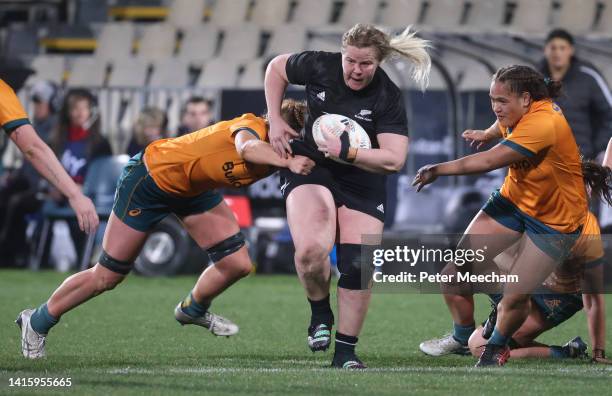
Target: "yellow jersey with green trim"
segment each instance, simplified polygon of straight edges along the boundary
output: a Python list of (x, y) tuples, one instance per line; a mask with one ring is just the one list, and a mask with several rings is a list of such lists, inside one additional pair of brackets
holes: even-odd
[(189, 197), (196, 196), (206, 191), (221, 187), (232, 187), (236, 188), (247, 186), (271, 173), (271, 167), (267, 165), (260, 165), (248, 163), (240, 157), (235, 147), (234, 137), (239, 131), (247, 131), (260, 140), (265, 141), (267, 136), (267, 124), (264, 119), (249, 113), (233, 119), (220, 122), (206, 128), (175, 138), (157, 140), (147, 146), (144, 153), (144, 161), (151, 176), (159, 188), (168, 193), (178, 196)]
[(2, 80), (0, 78), (0, 126), (4, 129), (7, 134), (9, 134), (15, 129), (22, 125), (29, 124), (30, 122), (26, 113), (18, 98), (12, 88)]
[(582, 231), (578, 239), (572, 248), (570, 257), (560, 264), (544, 283), (545, 286), (556, 293), (576, 293), (581, 291), (581, 282), (585, 269), (590, 269), (603, 264), (604, 252), (600, 229), (597, 219), (593, 213), (588, 212)]
[(522, 117), (514, 128), (501, 128), (504, 139), (501, 143), (523, 154), (526, 158), (511, 165), (503, 184), (500, 193), (526, 214), (563, 233), (573, 232), (583, 225), (588, 211), (586, 191), (582, 173), (580, 154), (571, 129), (560, 108), (550, 100), (541, 100), (532, 103), (527, 113)]

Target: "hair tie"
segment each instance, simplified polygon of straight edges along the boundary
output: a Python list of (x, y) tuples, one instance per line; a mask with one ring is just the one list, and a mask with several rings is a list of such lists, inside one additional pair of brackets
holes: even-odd
[(552, 81), (551, 78), (547, 77), (544, 78), (544, 83), (546, 86), (550, 85)]

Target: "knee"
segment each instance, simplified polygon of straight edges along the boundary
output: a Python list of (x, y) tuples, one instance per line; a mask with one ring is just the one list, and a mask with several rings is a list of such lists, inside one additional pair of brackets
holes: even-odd
[(514, 294), (510, 295), (504, 295), (502, 299), (498, 305), (498, 311), (502, 312), (504, 311), (521, 309), (522, 310), (528, 307), (530, 295), (526, 294)]
[(95, 295), (100, 294), (106, 291), (114, 289), (118, 284), (122, 282), (126, 275), (121, 274), (113, 272), (105, 268), (101, 267), (95, 267), (91, 270), (93, 270), (95, 285)]
[(235, 278), (242, 278), (247, 276), (252, 272), (253, 268), (252, 263), (248, 260), (241, 260), (234, 265), (233, 271), (235, 275)]
[(326, 261), (330, 251), (322, 244), (314, 242), (301, 247), (297, 248), (295, 254), (295, 261), (299, 271), (306, 274), (318, 272)]

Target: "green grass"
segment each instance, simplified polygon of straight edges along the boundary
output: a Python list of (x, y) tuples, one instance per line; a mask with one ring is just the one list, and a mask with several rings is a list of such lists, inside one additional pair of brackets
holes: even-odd
[[(365, 372), (350, 372), (328, 369), (332, 352), (312, 354), (305, 344), (308, 307), (297, 278), (284, 276), (252, 276), (240, 282), (219, 298), (213, 306), (214, 310), (236, 321), (241, 327), (240, 334), (231, 338), (217, 338), (194, 326), (181, 327), (173, 319), (172, 311), (177, 302), (188, 292), (195, 281), (195, 277), (149, 279), (133, 276), (113, 291), (100, 296), (66, 315), (52, 331), (47, 343), (48, 358), (38, 361), (29, 361), (21, 357), (19, 332), (13, 321), (20, 309), (40, 305), (63, 279), (64, 275), (51, 272), (0, 271), (0, 394), (37, 393), (180, 395), (196, 393), (241, 395), (246, 394), (331, 394), (489, 394), (605, 394), (609, 390), (612, 367), (594, 366), (584, 361), (512, 360), (502, 369), (474, 370), (474, 358), (454, 356), (439, 358), (425, 357), (418, 349), (419, 341), (448, 332), (451, 322), (440, 295), (394, 294), (378, 294), (374, 296), (367, 321), (360, 338), (359, 355), (372, 369)], [(72, 388), (9, 389), (8, 382), (10, 377), (72, 377)], [(543, 342), (561, 344), (578, 334), (588, 338), (583, 312), (541, 338)], [(488, 303), (480, 297), (477, 309), (478, 320), (488, 315)], [(608, 317), (612, 315), (612, 299), (608, 298)]]

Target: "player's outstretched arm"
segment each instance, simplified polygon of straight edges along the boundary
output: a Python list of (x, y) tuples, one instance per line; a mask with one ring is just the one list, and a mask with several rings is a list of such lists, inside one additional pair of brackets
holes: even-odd
[(39, 173), (69, 199), (69, 203), (75, 212), (77, 217), (80, 229), (88, 233), (95, 231), (99, 223), (97, 213), (91, 200), (85, 196), (66, 172), (59, 161), (56, 156), (50, 148), (38, 135), (31, 125), (27, 124), (19, 127), (11, 133), (10, 138), (18, 147)]
[(235, 137), (235, 144), (238, 154), (246, 161), (256, 164), (269, 165), (281, 168), (288, 168), (294, 173), (308, 175), (316, 164), (310, 159), (303, 156), (290, 156), (287, 158), (283, 158), (275, 152), (271, 145), (264, 141), (258, 139), (249, 132), (245, 131), (239, 131)]
[(526, 158), (524, 155), (505, 145), (499, 144), (488, 150), (470, 155), (459, 159), (438, 164), (427, 165), (419, 169), (413, 181), (412, 185), (417, 187), (417, 191), (420, 191), (424, 186), (433, 182), (438, 176), (451, 175), (462, 175), (482, 173), (488, 172), (495, 169), (501, 168), (522, 160)]
[(295, 131), (285, 122), (280, 113), (282, 100), (288, 83), (288, 78), (285, 70), (287, 61), (291, 54), (285, 54), (275, 57), (268, 65), (265, 75), (264, 83), (266, 103), (268, 111), (268, 118), (270, 125), (269, 134), (270, 138), (270, 142), (275, 152), (285, 158), (292, 152), (289, 143), (290, 137), (297, 137), (300, 135)]

